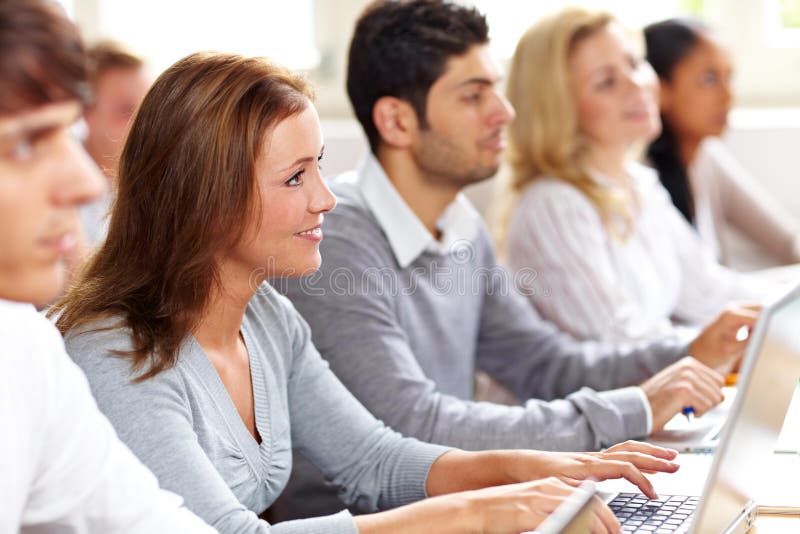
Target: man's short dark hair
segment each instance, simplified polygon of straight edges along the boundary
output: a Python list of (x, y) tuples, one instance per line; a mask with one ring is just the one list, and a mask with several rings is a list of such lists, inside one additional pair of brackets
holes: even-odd
[(67, 100), (77, 100), (85, 104), (89, 93), (86, 81), (86, 58), (83, 45), (77, 29), (64, 13), (62, 8), (51, 0), (0, 0), (0, 96), (0, 115), (14, 114), (49, 103)]
[(488, 43), (488, 27), (485, 17), (475, 9), (442, 0), (418, 0), (404, 1), (380, 0), (369, 5), (358, 20), (350, 46), (347, 79), (347, 91), (356, 115), (366, 134), (373, 152), (375, 153), (381, 140), (372, 118), (373, 107), (378, 99), (385, 96), (393, 96), (410, 102), (422, 126), (426, 126), (426, 99), (430, 88), (444, 71), (448, 60), (466, 53), (472, 46)]

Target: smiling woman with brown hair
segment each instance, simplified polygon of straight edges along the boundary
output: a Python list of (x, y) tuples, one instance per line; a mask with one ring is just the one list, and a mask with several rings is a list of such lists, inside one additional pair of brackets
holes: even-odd
[[(576, 479), (624, 476), (652, 495), (652, 488), (639, 469), (675, 471), (674, 452), (631, 442), (602, 453), (576, 454), (527, 451), (464, 452), (400, 437), (369, 414), (336, 379), (312, 344), (308, 327), (289, 302), (264, 281), (270, 278), (308, 274), (319, 268), (322, 218), (336, 203), (318, 171), (324, 143), (309, 87), (303, 79), (263, 60), (223, 54), (193, 54), (176, 63), (158, 79), (136, 115), (120, 161), (119, 198), (112, 213), (107, 241), (91, 260), (81, 280), (56, 307), (59, 328), (65, 333), (69, 352), (87, 374), (98, 403), (129, 447), (156, 473), (162, 484), (183, 496), (190, 508), (222, 532), (454, 532), (489, 529), (512, 532), (532, 529), (568, 494)], [(353, 518), (347, 513), (270, 526), (259, 517), (284, 489), (290, 473), (292, 447), (302, 450), (339, 489), (344, 500), (374, 511), (400, 506), (397, 510)], [(608, 508), (597, 508), (595, 533), (619, 528)], [(491, 491), (475, 491), (408, 504), (426, 497), (508, 483), (519, 484)]]

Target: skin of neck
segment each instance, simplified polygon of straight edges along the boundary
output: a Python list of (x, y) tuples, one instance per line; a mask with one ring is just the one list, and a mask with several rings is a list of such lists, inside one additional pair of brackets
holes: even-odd
[(427, 174), (416, 162), (410, 149), (382, 145), (378, 150), (376, 156), (386, 174), (399, 194), (432, 235), (439, 239), (440, 233), (437, 227), (437, 222), (447, 208), (455, 199), (461, 188), (455, 185), (447, 184), (446, 180)]
[(685, 136), (679, 139), (678, 146), (679, 157), (685, 168), (688, 168), (693, 163), (701, 142), (702, 142), (702, 138)]
[(585, 159), (586, 163), (593, 169), (599, 172), (608, 179), (619, 185), (626, 186), (629, 184), (630, 180), (626, 167), (628, 153), (630, 149), (630, 145), (626, 144), (609, 145), (589, 144)]
[(223, 262), (220, 267), (220, 277), (222, 287), (214, 286), (211, 290), (211, 294), (202, 318), (192, 332), (196, 340), (202, 347), (219, 351), (223, 353), (237, 346), (240, 341), (240, 330), (247, 304), (254, 295), (260, 284), (253, 283), (249, 271), (229, 262)]

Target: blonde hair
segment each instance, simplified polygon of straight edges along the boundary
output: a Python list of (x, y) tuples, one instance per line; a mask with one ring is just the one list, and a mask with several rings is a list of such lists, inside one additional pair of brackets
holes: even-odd
[[(564, 180), (585, 194), (597, 208), (603, 222), (612, 234), (623, 238), (630, 226), (630, 220), (625, 201), (618, 191), (598, 184), (589, 176), (583, 163), (585, 148), (578, 130), (578, 120), (575, 100), (568, 73), (568, 63), (571, 53), (579, 42), (601, 30), (616, 20), (610, 13), (590, 11), (580, 8), (568, 8), (535, 23), (521, 38), (514, 53), (507, 84), (507, 96), (518, 114), (509, 127), (508, 168), (499, 176), (496, 200), (489, 215), (499, 253), (504, 253), (508, 225), (521, 193), (536, 177), (551, 176)], [(617, 216), (621, 216), (626, 228), (620, 233), (617, 224), (610, 224)]]

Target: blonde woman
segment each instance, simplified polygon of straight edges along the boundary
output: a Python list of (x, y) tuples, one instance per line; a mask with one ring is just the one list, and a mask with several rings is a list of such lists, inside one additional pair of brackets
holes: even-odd
[[(522, 37), (514, 56), (508, 83), (508, 96), (518, 114), (509, 131), (509, 173), (502, 186), (501, 202), (495, 215), (500, 246), (520, 288), (544, 316), (578, 338), (614, 341), (636, 340), (666, 334), (684, 335), (677, 322), (698, 326), (706, 324), (733, 299), (760, 297), (765, 290), (761, 284), (723, 268), (702, 247), (694, 232), (673, 206), (654, 172), (630, 160), (631, 149), (652, 139), (660, 132), (657, 76), (637, 51), (633, 39), (611, 15), (571, 7), (539, 22)], [(686, 336), (696, 329), (686, 328)]]

